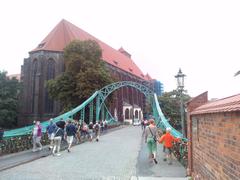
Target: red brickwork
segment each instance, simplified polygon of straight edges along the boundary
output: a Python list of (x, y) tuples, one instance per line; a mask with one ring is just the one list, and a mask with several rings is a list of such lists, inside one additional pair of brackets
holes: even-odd
[(194, 176), (199, 175), (200, 179), (217, 179), (215, 180), (223, 179), (240, 180), (240, 112), (230, 112), (228, 113), (223, 113), (200, 115), (195, 115), (191, 117), (192, 121), (192, 167), (193, 167), (192, 171)]
[(188, 123), (187, 132), (188, 130), (187, 135), (189, 140), (188, 145), (188, 167), (191, 172), (192, 170), (192, 159), (191, 161), (192, 153), (192, 148), (191, 144), (192, 140), (192, 123), (190, 117), (190, 112), (191, 112), (198, 107), (206, 103), (207, 103), (208, 99), (208, 92), (205, 92), (190, 100), (187, 104), (187, 125)]
[[(194, 103), (194, 98), (192, 103), (191, 100), (188, 104), (188, 122), (189, 140), (190, 140), (188, 148), (190, 150), (189, 157), (189, 168), (192, 176), (197, 179), (218, 180), (224, 179), (239, 180), (240, 178), (240, 111), (220, 112), (216, 113), (196, 114), (197, 103)], [(203, 102), (207, 95), (203, 99), (204, 93), (199, 97), (202, 97), (202, 104), (207, 104)], [(228, 98), (218, 101), (220, 102), (227, 102)], [(237, 100), (234, 104), (235, 105), (240, 103)], [(192, 110), (194, 112), (191, 114)]]

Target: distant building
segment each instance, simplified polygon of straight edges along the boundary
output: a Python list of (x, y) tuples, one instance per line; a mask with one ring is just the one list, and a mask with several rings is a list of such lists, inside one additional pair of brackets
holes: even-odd
[(190, 100), (187, 104), (188, 115), (187, 113), (188, 137), (189, 142), (188, 145), (188, 165), (189, 171), (194, 179), (240, 179), (240, 144), (239, 146), (240, 138), (240, 94), (225, 98), (212, 101), (208, 101), (208, 94), (206, 92)]
[[(78, 27), (65, 20), (61, 20), (56, 26), (42, 41), (37, 47), (29, 52), (29, 57), (24, 60), (21, 71), (21, 78), (23, 82), (23, 89), (21, 103), (22, 105), (20, 110), (19, 125), (31, 124), (33, 120), (46, 120), (52, 117), (58, 116), (62, 109), (60, 103), (51, 99), (45, 86), (47, 80), (53, 79), (64, 71), (64, 63), (63, 50), (72, 40), (93, 40), (98, 43), (102, 50), (102, 58), (107, 68), (109, 69), (111, 74), (120, 81), (133, 81), (152, 87), (151, 83), (151, 79), (149, 75), (144, 75), (140, 69), (131, 58), (131, 54), (121, 47), (118, 51)], [(110, 108), (110, 112), (120, 121), (124, 121), (125, 114), (127, 117), (130, 110), (130, 108), (124, 108), (124, 104), (129, 104), (133, 107), (140, 107), (135, 109), (136, 112), (130, 114), (130, 119), (133, 118), (133, 114), (138, 112), (139, 118), (141, 118), (145, 103), (145, 98), (143, 94), (134, 88), (130, 87), (124, 87), (113, 93), (116, 99)]]
[(164, 91), (163, 84), (159, 81), (155, 79), (151, 80), (153, 81), (153, 87), (154, 91), (157, 95), (158, 96), (162, 96), (162, 95)]

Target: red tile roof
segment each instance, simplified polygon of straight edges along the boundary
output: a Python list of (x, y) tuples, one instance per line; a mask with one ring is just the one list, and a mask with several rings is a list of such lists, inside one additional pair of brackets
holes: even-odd
[(214, 113), (225, 112), (240, 111), (240, 94), (239, 94), (225, 98), (213, 101), (211, 101), (197, 108), (193, 111), (192, 110), (191, 115), (194, 114), (201, 114)]
[(63, 20), (59, 22), (56, 26), (45, 38), (38, 46), (38, 47), (34, 49), (29, 53), (42, 50), (49, 51), (53, 51), (62, 52), (65, 46), (69, 44), (72, 40), (77, 40), (75, 39), (82, 40), (95, 40), (99, 44), (102, 49), (102, 56), (103, 60), (112, 65), (125, 71), (141, 78), (142, 79), (147, 80), (148, 78), (144, 76), (142, 72), (135, 63), (131, 59), (120, 52), (114, 49), (108, 45), (93, 36), (81, 29), (67, 21), (63, 19)]

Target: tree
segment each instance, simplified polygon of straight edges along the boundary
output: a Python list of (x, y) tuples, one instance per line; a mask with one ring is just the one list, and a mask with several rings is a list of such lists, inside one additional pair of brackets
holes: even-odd
[[(163, 95), (158, 97), (159, 102), (164, 115), (169, 119), (170, 119), (170, 123), (173, 127), (177, 129), (181, 129), (181, 122), (180, 105), (180, 94), (175, 90), (172, 91), (163, 93)], [(190, 100), (190, 96), (184, 93), (183, 94), (183, 102), (184, 104), (188, 101)]]
[(7, 72), (4, 71), (0, 71), (0, 127), (9, 128), (11, 128), (17, 125), (17, 113), (18, 101), (18, 97), (20, 90), (20, 84), (16, 78), (10, 79), (7, 76)]
[(70, 43), (64, 50), (65, 72), (53, 80), (48, 81), (47, 85), (48, 89), (50, 95), (53, 99), (58, 100), (63, 104), (65, 112), (66, 111), (80, 104), (95, 92), (95, 91), (100, 89), (106, 85), (111, 83), (115, 80), (110, 76), (110, 72), (106, 68), (104, 63), (102, 59), (102, 53), (101, 49), (98, 44), (94, 41), (90, 40), (84, 41), (75, 40)]

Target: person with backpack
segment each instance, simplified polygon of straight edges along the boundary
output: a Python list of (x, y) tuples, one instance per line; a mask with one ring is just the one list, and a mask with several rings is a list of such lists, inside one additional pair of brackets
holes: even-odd
[(55, 123), (54, 123), (52, 118), (48, 121), (50, 122), (46, 129), (48, 136), (48, 137), (50, 141), (50, 144), (49, 149), (50, 151), (53, 147), (54, 132), (57, 127)]
[(72, 145), (73, 139), (75, 137), (77, 130), (75, 126), (71, 121), (72, 120), (68, 120), (68, 124), (66, 126), (66, 133), (67, 139), (66, 137), (68, 145), (67, 151), (70, 152), (70, 149)]
[(171, 128), (169, 127), (166, 128), (166, 133), (160, 137), (162, 138), (159, 139), (159, 143), (163, 143), (163, 145), (165, 148), (165, 154), (166, 158), (164, 158), (164, 161), (167, 161), (168, 159), (168, 164), (171, 165), (172, 163), (172, 153), (173, 149), (172, 149), (174, 141), (175, 142), (177, 142), (181, 139), (177, 138), (176, 138), (170, 134), (171, 130)]
[(64, 130), (62, 128), (58, 127), (55, 129), (53, 143), (54, 141), (53, 145), (54, 144), (52, 153), (54, 157), (55, 155), (59, 156), (61, 155), (60, 152), (61, 141), (64, 137)]
[(158, 136), (157, 131), (157, 127), (156, 127), (153, 119), (151, 119), (147, 122), (149, 122), (149, 126), (147, 128), (146, 126), (145, 135), (145, 143), (147, 143), (148, 151), (149, 149), (149, 158), (155, 162), (156, 165), (158, 163), (156, 159), (157, 145), (157, 138)]

